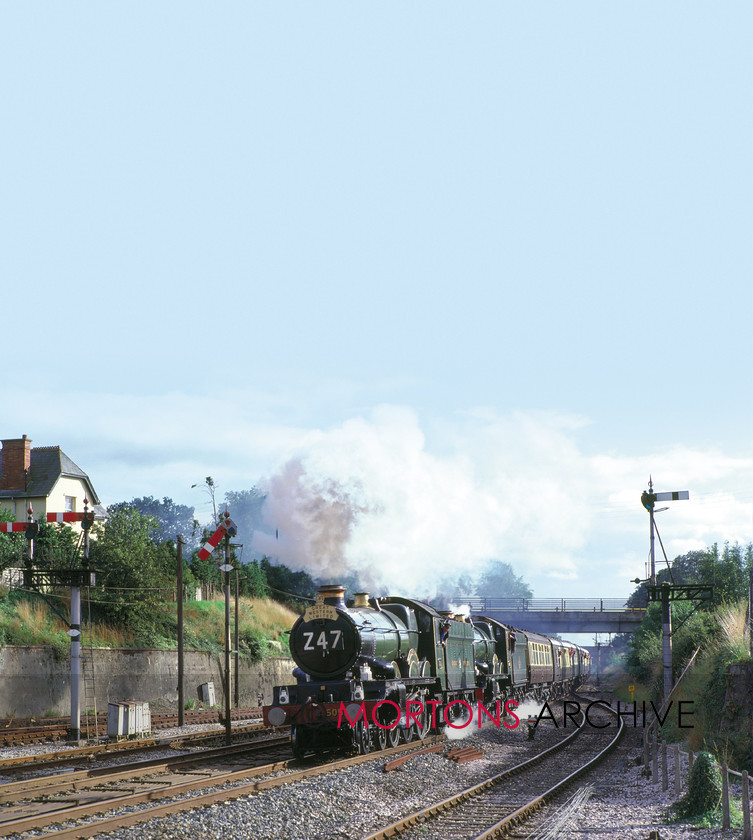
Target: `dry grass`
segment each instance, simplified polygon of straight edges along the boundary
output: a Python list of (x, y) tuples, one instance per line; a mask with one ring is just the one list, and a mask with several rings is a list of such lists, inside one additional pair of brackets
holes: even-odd
[[(66, 634), (69, 626), (40, 598), (19, 601), (0, 613), (0, 643), (56, 645), (67, 650), (69, 640)], [(299, 617), (296, 612), (277, 602), (254, 598), (242, 597), (239, 601), (239, 625), (242, 643), (245, 634), (245, 644), (254, 651), (254, 638), (262, 650), (266, 650), (264, 639), (268, 641), (272, 652), (287, 648), (287, 633)], [(185, 639), (188, 648), (209, 649), (223, 644), (225, 613), (224, 599), (214, 601), (188, 602), (184, 608)], [(89, 627), (87, 603), (83, 601), (82, 608), (83, 617), (82, 640), (84, 644), (115, 649), (137, 646), (142, 642), (127, 625), (113, 625), (97, 620)], [(171, 622), (176, 622), (176, 603), (165, 603), (163, 607)], [(58, 608), (58, 614), (70, 615), (70, 603), (64, 598)], [(170, 648), (176, 641), (177, 637), (172, 630), (164, 641), (164, 646)], [(231, 601), (231, 626), (235, 625), (235, 605)]]
[[(68, 625), (46, 602), (40, 599), (20, 600), (6, 619), (5, 626), (12, 643), (29, 644), (49, 644), (67, 640)], [(102, 622), (94, 622), (90, 628), (84, 612), (82, 635), (87, 645), (91, 641), (97, 647), (127, 647), (133, 643), (133, 634), (124, 628), (112, 626)], [(70, 603), (64, 599), (60, 606), (60, 612), (70, 615)]]
[[(94, 622), (90, 632), (91, 638), (94, 646), (115, 648), (128, 647), (132, 645), (134, 638), (133, 633), (122, 627), (116, 627), (100, 622)], [(84, 633), (89, 633), (88, 624), (84, 629)]]
[(735, 652), (740, 651), (744, 654), (749, 648), (748, 630), (746, 626), (746, 617), (747, 607), (746, 602), (742, 601), (736, 604), (725, 606), (718, 611), (718, 619), (721, 632), (721, 642)]
[(16, 613), (16, 620), (28, 633), (43, 636), (47, 635), (50, 631), (66, 631), (67, 627), (63, 620), (53, 612), (45, 602), (38, 600), (31, 601), (27, 600), (19, 602)]
[[(297, 613), (277, 602), (254, 598), (242, 597), (239, 600), (239, 622), (242, 627), (250, 627), (262, 630), (271, 638), (277, 639), (280, 635), (291, 628), (298, 617)], [(224, 600), (191, 602), (184, 606), (184, 618), (186, 622), (216, 629), (218, 637), (222, 638), (224, 623)], [(234, 603), (231, 602), (232, 621), (234, 621)]]
[(250, 625), (264, 630), (272, 638), (276, 640), (286, 631), (290, 630), (297, 619), (298, 614), (284, 605), (277, 602), (254, 598), (248, 598), (241, 601), (243, 607), (242, 620), (246, 620)]

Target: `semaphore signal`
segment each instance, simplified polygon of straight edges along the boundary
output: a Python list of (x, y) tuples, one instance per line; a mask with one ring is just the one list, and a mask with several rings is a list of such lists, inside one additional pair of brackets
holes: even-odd
[[(652, 479), (650, 478), (648, 491), (644, 491), (641, 496), (641, 502), (650, 515), (650, 577), (647, 582), (647, 596), (649, 601), (657, 601), (661, 603), (662, 621), (662, 641), (663, 693), (665, 704), (669, 699), (673, 687), (672, 672), (672, 625), (671, 602), (678, 600), (693, 600), (700, 601), (713, 594), (713, 587), (705, 585), (677, 585), (673, 582), (665, 581), (658, 587), (656, 577), (654, 539), (656, 528), (654, 516), (656, 502), (666, 502), (682, 500), (689, 500), (689, 491), (675, 491), (654, 493)], [(665, 552), (665, 559), (669, 568), (669, 562)]]
[(28, 527), (28, 523), (24, 522), (0, 522), (0, 532), (4, 533), (25, 532)]
[(202, 560), (206, 560), (217, 547), (224, 536), (234, 537), (237, 532), (237, 528), (234, 522), (229, 517), (219, 524), (217, 529), (202, 547), (197, 554), (198, 559)]

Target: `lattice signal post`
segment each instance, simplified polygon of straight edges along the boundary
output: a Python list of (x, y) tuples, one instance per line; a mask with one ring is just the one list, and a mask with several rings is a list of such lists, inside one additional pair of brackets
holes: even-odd
[(643, 506), (648, 510), (650, 518), (650, 566), (651, 572), (647, 587), (648, 601), (660, 601), (662, 610), (663, 690), (663, 697), (665, 704), (673, 688), (672, 669), (672, 640), (671, 605), (672, 601), (687, 600), (702, 601), (713, 595), (713, 587), (706, 585), (677, 585), (664, 581), (661, 586), (657, 586), (655, 563), (655, 537), (656, 529), (654, 517), (656, 502), (689, 500), (689, 491), (678, 491), (654, 493), (652, 480), (650, 478), (648, 491), (642, 493), (641, 500)]
[(33, 514), (30, 507), (28, 523), (12, 523), (23, 525), (29, 544), (28, 558), (24, 572), (24, 587), (40, 590), (50, 586), (63, 586), (71, 588), (71, 613), (70, 628), (67, 632), (71, 640), (71, 709), (69, 737), (71, 741), (79, 741), (81, 736), (80, 717), (81, 662), (80, 653), (81, 625), (81, 587), (95, 585), (96, 577), (95, 571), (89, 568), (89, 531), (94, 522), (94, 512), (88, 510), (88, 499), (84, 499), (84, 512), (47, 513), (46, 518), (48, 523), (64, 523), (81, 522), (84, 533), (82, 568), (60, 569), (34, 569), (32, 565), (33, 559), (33, 541), (38, 532), (38, 524), (31, 519)]

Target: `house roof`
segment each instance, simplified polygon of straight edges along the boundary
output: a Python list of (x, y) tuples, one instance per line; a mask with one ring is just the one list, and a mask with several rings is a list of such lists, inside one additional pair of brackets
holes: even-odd
[[(17, 498), (48, 497), (55, 484), (61, 476), (77, 478), (84, 480), (90, 492), (90, 500), (94, 506), (99, 505), (99, 499), (87, 474), (79, 467), (57, 446), (33, 447), (30, 452), (30, 459), (29, 479), (25, 491), (13, 490), (0, 490), (0, 498)], [(0, 470), (2, 467), (2, 453), (0, 449)]]

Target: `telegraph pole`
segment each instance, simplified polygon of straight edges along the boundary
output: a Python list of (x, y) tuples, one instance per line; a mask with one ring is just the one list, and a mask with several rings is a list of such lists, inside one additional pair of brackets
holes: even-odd
[(182, 535), (177, 535), (177, 610), (178, 632), (178, 727), (184, 726), (184, 653), (183, 582), (183, 540)]
[(752, 561), (749, 576), (748, 608), (748, 621), (749, 647), (751, 656), (753, 659), (753, 563)]

